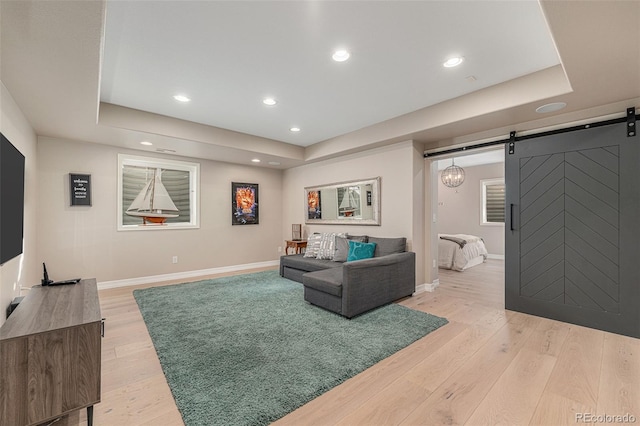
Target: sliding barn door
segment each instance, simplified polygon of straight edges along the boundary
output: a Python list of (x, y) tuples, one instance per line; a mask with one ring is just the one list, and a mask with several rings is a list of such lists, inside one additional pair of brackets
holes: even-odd
[(640, 183), (640, 137), (626, 137), (625, 123), (520, 141), (516, 143), (513, 155), (506, 152), (505, 175), (507, 190), (506, 205), (505, 308), (640, 338), (640, 209), (639, 205)]

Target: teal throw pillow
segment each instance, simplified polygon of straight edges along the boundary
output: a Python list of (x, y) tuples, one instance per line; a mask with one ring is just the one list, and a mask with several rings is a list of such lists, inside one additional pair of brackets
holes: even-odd
[(347, 262), (352, 261), (373, 258), (376, 246), (376, 243), (366, 243), (357, 241), (349, 240), (349, 250), (347, 258)]

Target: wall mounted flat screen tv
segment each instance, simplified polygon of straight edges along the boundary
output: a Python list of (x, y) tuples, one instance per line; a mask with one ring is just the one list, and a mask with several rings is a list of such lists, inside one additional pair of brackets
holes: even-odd
[(24, 197), (25, 167), (25, 158), (1, 132), (0, 135), (0, 250), (0, 265), (23, 253)]

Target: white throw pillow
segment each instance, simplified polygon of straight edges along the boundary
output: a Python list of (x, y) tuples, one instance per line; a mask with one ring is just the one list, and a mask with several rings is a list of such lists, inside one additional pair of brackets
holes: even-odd
[(318, 233), (315, 233), (308, 236), (307, 245), (304, 255), (305, 258), (316, 258), (320, 244), (322, 234)]
[(321, 259), (332, 260), (336, 249), (336, 236), (346, 237), (347, 233), (337, 233), (323, 233), (320, 240), (319, 249), (318, 247), (316, 258)]

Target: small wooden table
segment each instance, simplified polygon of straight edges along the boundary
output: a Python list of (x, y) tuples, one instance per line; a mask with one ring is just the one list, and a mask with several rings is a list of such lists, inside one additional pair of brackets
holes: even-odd
[(299, 254), (303, 253), (306, 249), (307, 245), (307, 241), (305, 240), (286, 240), (285, 243), (286, 243), (285, 254), (287, 255), (289, 254), (289, 250), (291, 247), (294, 251), (293, 255), (294, 254)]

